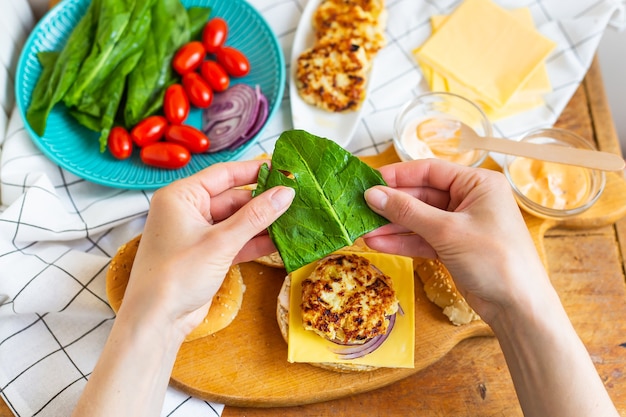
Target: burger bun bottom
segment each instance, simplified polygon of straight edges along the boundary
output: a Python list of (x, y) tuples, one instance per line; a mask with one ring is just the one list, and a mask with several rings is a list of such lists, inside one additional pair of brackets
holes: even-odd
[[(209, 310), (203, 321), (185, 338), (186, 342), (201, 338), (217, 332), (228, 326), (234, 319), (240, 310), (245, 289), (242, 275), (238, 264), (230, 267), (220, 288), (214, 297)], [(139, 235), (120, 247), (112, 259), (106, 274), (106, 294), (112, 309), (117, 313), (122, 303), (132, 267), (142, 235)]]

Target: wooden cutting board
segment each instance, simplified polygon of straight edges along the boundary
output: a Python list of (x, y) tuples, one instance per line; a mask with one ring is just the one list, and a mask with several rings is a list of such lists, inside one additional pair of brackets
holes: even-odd
[[(240, 265), (246, 288), (241, 310), (230, 326), (213, 335), (182, 344), (171, 377), (171, 385), (196, 397), (232, 406), (251, 407), (274, 407), (300, 405), (330, 400), (375, 389), (393, 383), (429, 366), (444, 356), (459, 342), (472, 337), (493, 335), (488, 326), (480, 320), (463, 326), (453, 326), (439, 308), (427, 299), (421, 285), (415, 285), (415, 312), (416, 320), (415, 367), (411, 369), (380, 369), (372, 372), (340, 373), (329, 371), (306, 364), (292, 364), (287, 362), (287, 347), (276, 324), (276, 299), (286, 273), (283, 269), (272, 268), (252, 262)], [(525, 213), (525, 219), (537, 247), (544, 259), (543, 238), (545, 232), (555, 227), (585, 228), (611, 224), (626, 214), (626, 181), (618, 174), (608, 173), (606, 192), (592, 209), (580, 216), (564, 222), (540, 219)], [(399, 160), (391, 146), (384, 152), (375, 156), (361, 158), (375, 168)], [(500, 169), (495, 162), (488, 160), (484, 166), (490, 169)]]
[(287, 348), (276, 323), (276, 299), (286, 273), (281, 269), (268, 268), (253, 262), (240, 265), (246, 287), (242, 308), (232, 324), (214, 335), (183, 344), (174, 367), (171, 379), (172, 385), (195, 396), (229, 405), (263, 407), (297, 405), (323, 401), (377, 388), (401, 379), (433, 363), (442, 357), (460, 341), (470, 337), (491, 335), (491, 330), (480, 320), (464, 326), (453, 326), (439, 308), (427, 299), (420, 285), (416, 285), (415, 296), (416, 335), (415, 352), (415, 369), (381, 369), (369, 372), (339, 373), (318, 368), (311, 365), (287, 362)]

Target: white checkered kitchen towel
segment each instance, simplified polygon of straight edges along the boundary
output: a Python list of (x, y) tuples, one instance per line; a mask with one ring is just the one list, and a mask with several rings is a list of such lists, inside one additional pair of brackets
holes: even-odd
[[(107, 304), (104, 279), (108, 262), (119, 246), (141, 231), (151, 196), (150, 192), (113, 189), (89, 183), (54, 165), (33, 145), (14, 106), (13, 81), (19, 51), (34, 23), (33, 16), (25, 0), (4, 1), (0, 21), (0, 199), (0, 393), (17, 416), (58, 416), (69, 415), (94, 366), (114, 319), (114, 314)], [(567, 103), (587, 71), (602, 35), (608, 25), (623, 26), (624, 3), (612, 0), (497, 0), (506, 8), (529, 7), (539, 30), (559, 44), (548, 60), (547, 65), (554, 91), (546, 96), (546, 106), (494, 124), (499, 136), (517, 137), (531, 129), (551, 126)], [(371, 92), (364, 105), (363, 118), (347, 148), (357, 154), (374, 154), (387, 144), (391, 134), (393, 117), (400, 104), (427, 89), (410, 52), (430, 35), (429, 15), (450, 13), (460, 1), (388, 0), (388, 46), (378, 54)], [(291, 54), (291, 43), (306, 0), (251, 0), (252, 5), (265, 17), (278, 37), (287, 61)], [(198, 415), (219, 416), (224, 406), (199, 400), (169, 388), (162, 414), (176, 416)], [(243, 158), (272, 151), (275, 140), (282, 131), (292, 127), (287, 94), (278, 112), (264, 132), (263, 137)]]

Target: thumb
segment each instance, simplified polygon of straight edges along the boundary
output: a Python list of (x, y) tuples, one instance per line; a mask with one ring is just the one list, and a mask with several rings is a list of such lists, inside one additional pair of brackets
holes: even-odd
[(271, 225), (274, 221), (288, 209), (295, 196), (295, 189), (284, 186), (277, 186), (266, 191), (252, 199), (223, 223), (227, 223), (231, 239), (239, 241), (242, 247), (248, 241)]
[(403, 226), (429, 240), (431, 233), (436, 232), (437, 228), (433, 225), (445, 220), (446, 212), (423, 202), (419, 199), (405, 192), (400, 191), (390, 187), (382, 186), (375, 186), (365, 191), (364, 197), (371, 209), (391, 221), (392, 223)]

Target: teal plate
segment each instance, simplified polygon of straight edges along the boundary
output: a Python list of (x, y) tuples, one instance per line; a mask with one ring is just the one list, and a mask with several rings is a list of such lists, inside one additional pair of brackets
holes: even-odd
[[(61, 50), (72, 30), (86, 11), (90, 0), (65, 0), (49, 12), (38, 24), (29, 37), (19, 58), (16, 81), (16, 93), (17, 105), (31, 138), (47, 157), (66, 170), (84, 179), (106, 186), (130, 189), (155, 189), (192, 174), (212, 164), (236, 159), (255, 143), (263, 132), (263, 128), (247, 143), (232, 151), (224, 151), (211, 154), (195, 154), (188, 165), (178, 170), (159, 169), (143, 165), (136, 150), (130, 159), (121, 161), (114, 159), (108, 152), (100, 153), (98, 141), (99, 134), (80, 125), (70, 116), (62, 104), (55, 106), (48, 119), (44, 136), (37, 135), (28, 124), (24, 115), (30, 103), (32, 92), (39, 78), (42, 69), (36, 54), (41, 51)], [(274, 116), (280, 105), (285, 85), (285, 64), (281, 48), (276, 37), (265, 20), (253, 7), (243, 0), (180, 0), (186, 8), (195, 6), (212, 7), (210, 18), (218, 16), (225, 19), (230, 27), (226, 44), (242, 51), (250, 60), (251, 72), (245, 77), (234, 79), (230, 83), (245, 83), (251, 86), (259, 85), (269, 101), (268, 121)], [(192, 110), (186, 123), (200, 127), (200, 110)]]

